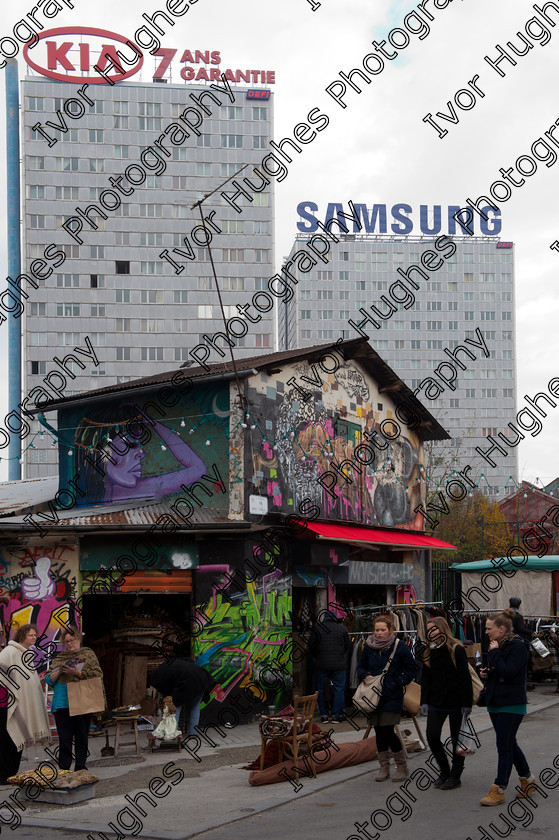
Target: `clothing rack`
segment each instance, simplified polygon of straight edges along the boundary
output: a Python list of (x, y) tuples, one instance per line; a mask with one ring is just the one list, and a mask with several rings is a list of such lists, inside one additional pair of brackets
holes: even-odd
[[(494, 608), (492, 609), (461, 610), (456, 611), (456, 615), (472, 615), (477, 614), (498, 613), (503, 611), (495, 608)], [(559, 622), (559, 616), (541, 615), (527, 615), (522, 613), (524, 619), (552, 619)], [(512, 609), (514, 608), (506, 607), (503, 609)], [(451, 614), (455, 612), (450, 609)]]
[(438, 606), (443, 605), (444, 601), (430, 602), (422, 602), (424, 601), (412, 604), (369, 605), (365, 605), (358, 607), (353, 607), (349, 608), (351, 612), (360, 612), (372, 610), (401, 609), (420, 609), (429, 606)]
[[(367, 637), (371, 635), (372, 631), (350, 631), (349, 633), (350, 637), (357, 636), (365, 636)], [(415, 630), (395, 630), (393, 634), (415, 634), (419, 631)]]
[(531, 619), (535, 618), (546, 619), (552, 619), (555, 621), (559, 621), (559, 616), (541, 615), (524, 615), (523, 613), (523, 616), (526, 620), (526, 618)]

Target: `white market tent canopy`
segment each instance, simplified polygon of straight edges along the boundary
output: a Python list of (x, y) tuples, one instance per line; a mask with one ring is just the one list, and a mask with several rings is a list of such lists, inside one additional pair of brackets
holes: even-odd
[(508, 607), (510, 597), (518, 597), (523, 601), (520, 610), (523, 615), (556, 615), (556, 606), (553, 602), (554, 589), (553, 584), (554, 572), (559, 571), (559, 555), (548, 555), (541, 558), (537, 556), (487, 559), (480, 561), (451, 565), (450, 568), (462, 575), (462, 598), (465, 609), (492, 609), (499, 610)]

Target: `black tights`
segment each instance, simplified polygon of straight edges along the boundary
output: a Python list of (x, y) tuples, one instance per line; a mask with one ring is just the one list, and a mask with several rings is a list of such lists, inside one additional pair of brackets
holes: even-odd
[(442, 727), (448, 716), (449, 720), (452, 746), (452, 775), (459, 776), (463, 769), (465, 760), (463, 756), (455, 755), (460, 732), (462, 717), (460, 707), (456, 707), (449, 713), (436, 708), (430, 707), (428, 713), (426, 729), (426, 737), (430, 748), (443, 775), (448, 775), (450, 768), (446, 752), (441, 740)]
[(394, 725), (388, 726), (374, 726), (376, 738), (377, 752), (384, 752), (390, 749), (393, 753), (400, 752), (403, 748), (400, 740), (394, 729)]

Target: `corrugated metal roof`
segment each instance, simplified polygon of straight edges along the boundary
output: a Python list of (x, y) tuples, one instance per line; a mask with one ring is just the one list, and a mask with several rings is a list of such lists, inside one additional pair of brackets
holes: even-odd
[[(345, 358), (359, 361), (380, 387), (380, 393), (387, 393), (397, 406), (406, 402), (411, 403), (421, 416), (422, 421), (415, 431), (425, 440), (438, 440), (449, 439), (449, 435), (430, 413), (417, 399), (410, 388), (406, 385), (370, 345), (367, 339), (359, 338), (338, 343), (338, 348), (343, 354)], [(153, 390), (164, 385), (170, 385), (180, 371), (183, 383), (190, 379), (217, 378), (234, 373), (233, 363), (229, 361), (207, 366), (208, 370), (202, 367), (181, 368), (146, 377), (43, 403), (40, 409), (28, 409), (30, 413), (43, 412), (65, 407), (88, 400), (142, 390)], [(299, 349), (266, 354), (236, 360), (237, 371), (264, 370), (303, 360), (314, 361), (318, 359), (334, 346), (332, 342)], [(177, 388), (181, 385), (177, 382), (171, 385)]]
[[(168, 502), (145, 503), (126, 505), (121, 504), (109, 506), (102, 505), (64, 510), (57, 510), (58, 522), (51, 522), (52, 513), (49, 514), (49, 519), (43, 519), (35, 513), (34, 520), (50, 531), (82, 528), (87, 529), (121, 526), (131, 526), (137, 528), (150, 528), (162, 516), (166, 515), (180, 527), (190, 530), (187, 523), (181, 520)], [(222, 530), (228, 525), (233, 529), (245, 528), (250, 529), (252, 523), (228, 519), (222, 511), (209, 507), (196, 508), (189, 520), (195, 529), (210, 530), (213, 525)], [(0, 521), (0, 532), (17, 527), (36, 530), (32, 524), (25, 520), (22, 515), (6, 517)], [(51, 500), (55, 494), (51, 493)]]
[(58, 489), (58, 476), (47, 477), (27, 480), (0, 482), (0, 517), (12, 516), (25, 511), (35, 506), (48, 503), (49, 500), (53, 499)]

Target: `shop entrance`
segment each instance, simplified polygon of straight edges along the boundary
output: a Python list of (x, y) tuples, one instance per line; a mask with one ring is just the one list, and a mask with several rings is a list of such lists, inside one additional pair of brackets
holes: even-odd
[(139, 703), (145, 698), (148, 674), (165, 660), (165, 656), (176, 654), (191, 656), (190, 624), (192, 603), (190, 594), (184, 594), (138, 592), (140, 593), (88, 594), (83, 595), (82, 627), (85, 635), (84, 644), (92, 648), (98, 656), (103, 672), (109, 708)]
[[(362, 608), (366, 606), (380, 606), (386, 604), (389, 597), (395, 601), (395, 587), (382, 585), (336, 585), (336, 601), (340, 609), (346, 611), (345, 614), (351, 616), (353, 620), (345, 623), (349, 630), (368, 629), (371, 625), (370, 613), (367, 613), (365, 622), (367, 626), (361, 626), (360, 617)], [(376, 614), (380, 610), (375, 610)], [(358, 628), (355, 623), (359, 624)]]

